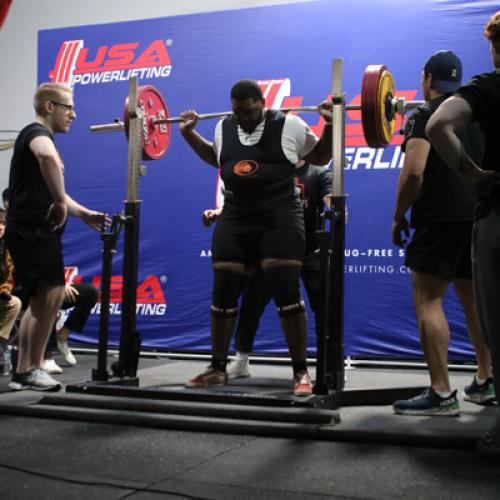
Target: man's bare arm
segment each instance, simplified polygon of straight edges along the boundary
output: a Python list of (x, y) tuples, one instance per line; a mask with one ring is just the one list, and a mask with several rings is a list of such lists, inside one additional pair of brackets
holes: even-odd
[(217, 168), (219, 167), (214, 149), (213, 148), (213, 143), (206, 139), (194, 130), (198, 120), (198, 116), (196, 112), (192, 110), (183, 112), (180, 116), (183, 120), (179, 125), (182, 136), (200, 158), (207, 163)]
[(324, 101), (318, 106), (318, 110), (321, 116), (325, 119), (326, 123), (319, 141), (311, 152), (306, 155), (303, 159), (306, 162), (315, 165), (324, 165), (328, 164), (332, 157), (332, 122), (333, 116), (332, 107), (332, 103), (328, 101)]
[(50, 221), (53, 230), (58, 230), (64, 225), (67, 215), (67, 209), (65, 195), (65, 190), (63, 172), (63, 166), (59, 155), (52, 140), (46, 136), (36, 136), (29, 144), (30, 149), (38, 161), (41, 174), (52, 196), (53, 201), (46, 216)]
[(409, 235), (409, 224), (406, 218), (406, 213), (416, 200), (422, 186), (424, 173), (427, 160), (430, 150), (430, 144), (426, 139), (416, 137), (409, 140), (406, 147), (405, 158), (402, 171), (399, 178), (392, 227), (392, 240), (395, 245), (402, 247), (406, 244), (406, 240), (402, 239), (401, 233), (405, 234), (408, 239)]
[(30, 148), (33, 153), (39, 162), (41, 173), (53, 198), (54, 202), (65, 201), (65, 194), (64, 179), (62, 171), (62, 163), (52, 140), (46, 136), (36, 136), (30, 143)]
[(444, 102), (432, 116), (427, 125), (426, 132), (432, 144), (446, 163), (462, 175), (481, 193), (487, 195), (494, 184), (499, 184), (500, 174), (491, 170), (483, 170), (469, 157), (457, 135), (459, 131), (464, 129), (472, 120), (473, 115), (472, 109), (467, 101), (459, 96), (453, 96)]

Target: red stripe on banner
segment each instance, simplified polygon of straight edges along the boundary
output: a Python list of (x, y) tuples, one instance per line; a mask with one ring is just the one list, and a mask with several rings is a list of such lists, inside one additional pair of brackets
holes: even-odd
[(87, 67), (83, 69), (78, 69), (74, 71), (74, 74), (97, 73), (110, 71), (117, 70), (123, 70), (139, 68), (150, 67), (164, 66), (163, 62), (161, 61), (153, 64), (149, 63), (146, 65), (139, 63), (138, 65), (137, 63), (125, 65), (121, 64), (114, 65), (110, 64), (104, 67), (101, 66)]
[(271, 83), (271, 81), (269, 80), (258, 80), (259, 88), (260, 86), (264, 98), (266, 98), (268, 88)]
[(10, 7), (12, 3), (12, 0), (0, 0), (0, 28), (2, 27), (9, 11)]
[(268, 88), (267, 95), (265, 96), (265, 100), (266, 106), (270, 106), (271, 107), (274, 105), (276, 97), (284, 81), (285, 80), (272, 80), (270, 85)]
[(63, 80), (63, 75), (70, 48), (72, 41), (66, 41), (68, 42), (64, 42), (62, 49), (62, 54), (61, 59), (57, 67), (56, 77), (55, 82), (60, 84)]
[(64, 42), (61, 46), (58, 53), (54, 66), (54, 67), (49, 73), (49, 77), (51, 78), (51, 82), (53, 83), (57, 82), (57, 77), (61, 63), (63, 57), (65, 52), (65, 46), (67, 42)]
[(65, 83), (66, 81), (68, 70), (67, 68), (71, 65), (71, 55), (75, 42), (73, 41), (69, 41), (71, 42), (66, 42), (66, 47), (64, 59), (60, 67), (59, 71), (59, 75), (58, 82), (61, 83)]
[(285, 97), (282, 107), (285, 108), (294, 107), (298, 107), (302, 104), (303, 100), (303, 97), (299, 96), (295, 96), (297, 97)]
[(72, 41), (69, 49), (69, 53), (66, 59), (65, 67), (64, 71), (63, 80), (64, 83), (68, 83), (70, 79), (71, 75), (71, 70), (76, 59), (80, 42), (78, 41)]

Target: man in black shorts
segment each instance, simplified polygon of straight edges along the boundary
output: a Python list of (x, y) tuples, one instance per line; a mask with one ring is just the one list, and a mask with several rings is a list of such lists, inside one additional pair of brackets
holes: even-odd
[(10, 169), (8, 221), (5, 238), (14, 263), (16, 285), (22, 293), (30, 296), (29, 306), (21, 321), (19, 336), (19, 352), (16, 371), (9, 385), (12, 390), (34, 389), (39, 390), (59, 390), (61, 385), (42, 369), (46, 344), (64, 297), (64, 269), (61, 242), (61, 236), (68, 212), (98, 230), (106, 219), (105, 214), (93, 211), (77, 203), (64, 190), (63, 163), (54, 143), (54, 134), (68, 132), (75, 115), (72, 89), (58, 84), (47, 83), (41, 85), (35, 93), (34, 102), (36, 114), (35, 121), (23, 129), (17, 137)]
[[(320, 271), (319, 252), (319, 241), (316, 232), (320, 225), (320, 216), (325, 206), (329, 206), (332, 183), (331, 171), (327, 168), (314, 165), (305, 164), (296, 169), (294, 177), (297, 193), (300, 198), (304, 213), (305, 239), (305, 254), (301, 271), (301, 278), (306, 290), (310, 306), (315, 316), (316, 332), (318, 328), (317, 309), (319, 294)], [(253, 351), (253, 344), (261, 316), (271, 297), (263, 274), (256, 269), (243, 291), (235, 336), (235, 347), (236, 355), (234, 360), (227, 369), (227, 374), (229, 379), (241, 378), (250, 376), (248, 355)]]
[[(431, 142), (448, 164), (474, 186), (480, 194), (480, 204), (474, 226), (473, 247), (474, 282), (477, 308), (482, 332), (485, 336), (491, 351), (493, 373), (496, 382), (500, 377), (500, 120), (500, 10), (487, 21), (484, 33), (491, 44), (491, 52), (495, 71), (476, 76), (438, 109), (428, 124), (427, 131)], [(485, 152), (482, 163), (465, 150), (458, 139), (460, 131), (473, 121), (479, 124), (485, 136)], [(496, 422), (479, 443), (479, 452), (491, 457), (500, 458), (500, 413), (497, 413)], [(500, 397), (500, 384), (495, 384), (497, 403)]]
[(303, 212), (295, 192), (293, 178), (296, 167), (301, 159), (320, 166), (328, 163), (331, 157), (331, 136), (332, 104), (325, 101), (318, 106), (318, 111), (328, 124), (319, 140), (299, 117), (264, 108), (264, 99), (259, 85), (254, 80), (242, 80), (234, 85), (231, 92), (233, 114), (217, 123), (213, 144), (194, 131), (198, 115), (192, 110), (180, 114), (184, 121), (179, 125), (183, 136), (199, 157), (209, 164), (221, 169), (221, 177), (227, 190), (223, 210), (213, 234), (212, 251), (214, 275), (211, 312), (212, 362), (207, 370), (186, 382), (186, 387), (203, 387), (226, 384), (226, 367), (229, 345), (238, 311), (238, 300), (244, 286), (245, 279), (256, 266), (260, 266), (266, 278), (275, 302), (291, 355), (294, 375), (294, 395), (305, 396), (312, 394), (312, 385), (307, 370), (306, 360), (307, 340), (307, 323), (299, 286), (300, 272), (305, 249)]
[[(405, 160), (399, 182), (392, 231), (393, 243), (399, 246), (405, 246), (401, 232), (409, 236), (409, 227), (405, 214), (411, 205), (411, 225), (415, 230), (412, 238), (406, 249), (406, 264), (412, 271), (413, 295), (421, 344), (429, 369), (431, 385), (421, 395), (408, 400), (396, 401), (393, 406), (395, 413), (409, 415), (456, 415), (461, 412), (455, 390), (451, 391), (447, 365), (448, 361), (449, 327), (443, 309), (442, 300), (451, 281), (465, 313), (470, 338), (475, 348), (478, 362), (478, 370), (472, 384), (464, 389), (464, 397), (474, 402), (485, 403), (494, 399), (494, 390), (491, 377), (489, 352), (480, 331), (474, 305), (471, 266), (471, 238), (474, 209), (477, 203), (477, 196), (470, 185), (448, 168), (430, 144), (425, 133), (426, 123), (440, 104), (459, 88), (462, 74), (461, 62), (456, 55), (449, 51), (439, 51), (432, 56), (424, 66), (421, 83), (425, 102), (411, 114), (406, 125), (404, 142)], [(465, 148), (478, 162), (482, 155), (483, 138), (478, 126), (471, 126), (461, 134), (461, 140)]]

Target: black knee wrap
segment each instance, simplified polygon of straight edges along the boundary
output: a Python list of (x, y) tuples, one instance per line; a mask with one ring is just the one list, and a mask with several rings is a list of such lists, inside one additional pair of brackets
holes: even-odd
[(243, 288), (245, 276), (241, 274), (226, 270), (214, 269), (213, 287), (212, 296), (211, 315), (218, 317), (223, 317), (227, 318), (237, 316), (238, 310), (238, 300)]
[(304, 303), (300, 295), (300, 276), (301, 268), (298, 266), (278, 266), (267, 267), (264, 273), (266, 277), (280, 317), (291, 316), (295, 314), (301, 313), (305, 310)]

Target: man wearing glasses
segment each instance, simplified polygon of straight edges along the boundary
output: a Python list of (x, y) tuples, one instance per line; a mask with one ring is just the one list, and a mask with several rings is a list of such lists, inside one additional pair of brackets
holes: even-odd
[(9, 385), (12, 390), (32, 389), (37, 390), (59, 390), (61, 385), (42, 369), (46, 344), (64, 297), (65, 284), (61, 237), (68, 213), (79, 218), (98, 231), (107, 218), (105, 214), (93, 211), (81, 205), (66, 194), (63, 175), (64, 167), (54, 142), (54, 134), (68, 132), (72, 122), (76, 117), (72, 89), (58, 84), (44, 83), (38, 88), (34, 96), (35, 120), (20, 132), (15, 143), (10, 172), (9, 187), (10, 200), (5, 238), (14, 263), (16, 286), (31, 299), (21, 322), (19, 336), (19, 352), (16, 371)]

